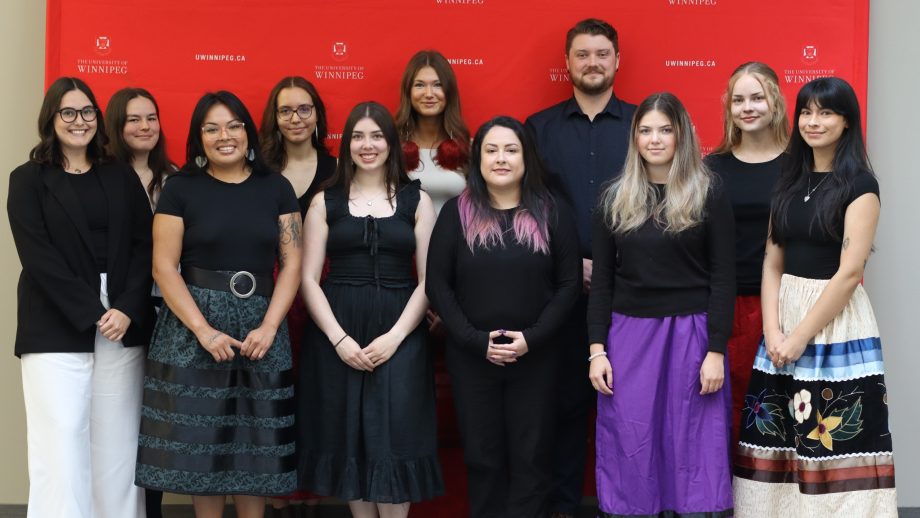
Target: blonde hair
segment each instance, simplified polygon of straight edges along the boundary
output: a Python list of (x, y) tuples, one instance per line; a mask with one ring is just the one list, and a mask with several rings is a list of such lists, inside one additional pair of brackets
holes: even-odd
[(769, 126), (773, 140), (784, 148), (789, 141), (789, 121), (787, 116), (785, 99), (780, 89), (778, 77), (774, 70), (762, 62), (747, 62), (736, 68), (729, 79), (726, 91), (722, 98), (723, 108), (723, 124), (724, 128), (722, 141), (713, 152), (715, 154), (728, 152), (740, 144), (742, 137), (741, 130), (735, 125), (732, 113), (732, 102), (733, 90), (738, 80), (745, 75), (749, 75), (759, 82), (764, 91), (765, 98), (772, 114)]
[[(607, 186), (602, 195), (599, 208), (609, 229), (616, 233), (627, 233), (640, 227), (651, 218), (668, 232), (677, 233), (696, 226), (703, 220), (706, 200), (712, 181), (712, 174), (702, 161), (699, 144), (688, 113), (680, 101), (671, 93), (657, 93), (648, 97), (638, 106), (632, 121), (630, 130), (631, 138), (625, 165), (620, 177)], [(664, 197), (660, 199), (657, 191), (648, 177), (645, 161), (639, 153), (637, 144), (638, 126), (643, 116), (654, 111), (660, 112), (670, 121), (674, 131), (676, 149), (668, 175)]]

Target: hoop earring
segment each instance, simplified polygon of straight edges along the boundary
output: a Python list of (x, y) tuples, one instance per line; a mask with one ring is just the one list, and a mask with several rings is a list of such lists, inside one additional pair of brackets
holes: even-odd
[(198, 168), (202, 168), (203, 169), (208, 163), (208, 161), (206, 157), (201, 155), (199, 155), (194, 158), (194, 162)]

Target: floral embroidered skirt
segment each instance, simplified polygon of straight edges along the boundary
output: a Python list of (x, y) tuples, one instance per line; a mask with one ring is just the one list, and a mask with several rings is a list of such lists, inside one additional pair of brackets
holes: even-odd
[[(741, 436), (734, 462), (734, 489), (736, 517), (775, 517), (846, 516), (897, 517), (891, 434), (888, 428), (888, 409), (880, 338), (873, 311), (863, 286), (858, 286), (846, 307), (814, 339), (796, 362), (777, 370), (769, 360), (763, 342), (759, 347), (743, 412)], [(829, 281), (782, 275), (779, 302), (780, 324), (784, 333), (790, 333), (809, 311)]]
[[(292, 367), (287, 325), (279, 326), (274, 342), (263, 359), (254, 361), (237, 354), (232, 361), (219, 363), (200, 345), (195, 336), (166, 305), (159, 314), (147, 360), (136, 476), (136, 485), (174, 493), (197, 495), (286, 495), (296, 488), (296, 464)], [(239, 299), (230, 293), (189, 286), (189, 291), (208, 322), (215, 328), (241, 341), (261, 323), (269, 304), (268, 298), (255, 295), (247, 299)]]
[(596, 430), (596, 475), (600, 517), (607, 518), (628, 516), (665, 517), (724, 518), (732, 515), (730, 444), (731, 395), (728, 376), (719, 392), (700, 396), (699, 371), (708, 349), (707, 317), (705, 313), (658, 318), (642, 318), (613, 313), (606, 350), (613, 369), (613, 396), (598, 395)]

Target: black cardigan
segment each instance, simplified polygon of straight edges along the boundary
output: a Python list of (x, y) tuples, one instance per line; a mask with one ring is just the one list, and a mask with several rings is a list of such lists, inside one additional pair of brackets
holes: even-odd
[[(92, 253), (90, 232), (80, 201), (61, 167), (29, 161), (11, 172), (7, 208), (10, 225), (22, 268), (17, 291), (18, 312), (15, 354), (50, 352), (93, 352), (96, 324), (106, 310), (100, 301), (98, 269)], [(109, 226), (108, 233), (107, 283), (110, 305), (132, 318), (123, 340), (125, 347), (149, 344), (155, 316), (150, 297), (151, 283), (151, 215), (145, 191), (136, 174), (126, 165), (116, 162), (103, 162), (94, 165), (108, 201)]]

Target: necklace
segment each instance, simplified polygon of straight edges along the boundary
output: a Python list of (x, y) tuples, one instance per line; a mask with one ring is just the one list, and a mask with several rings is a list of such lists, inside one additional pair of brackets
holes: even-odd
[[(381, 195), (379, 194), (369, 198), (362, 193), (359, 189), (355, 188), (355, 190), (359, 196), (365, 200), (367, 206), (369, 207), (373, 205), (375, 201), (382, 196), (386, 196), (387, 192), (385, 192)], [(352, 200), (351, 201), (357, 205), (357, 203)]]
[(812, 195), (821, 185), (827, 178), (830, 174), (828, 173), (816, 184), (814, 188), (811, 188), (811, 178), (809, 174), (808, 181), (808, 185), (806, 193), (804, 197), (804, 201), (806, 204), (810, 200)]

